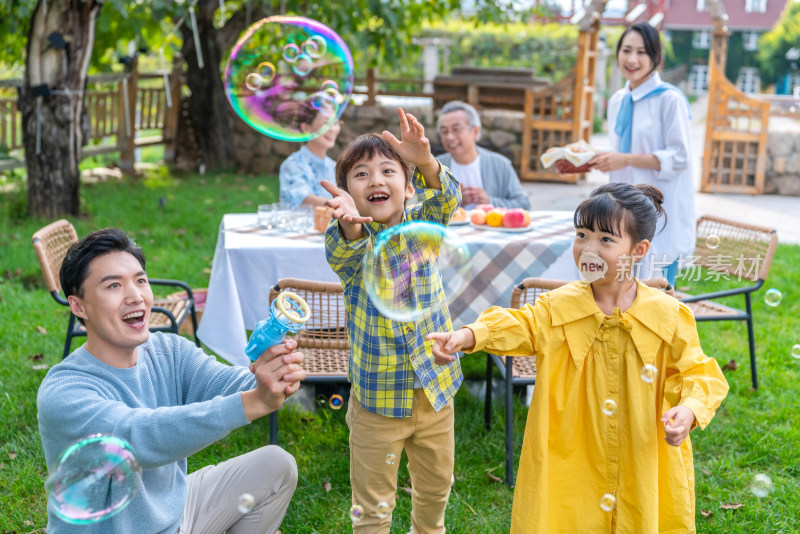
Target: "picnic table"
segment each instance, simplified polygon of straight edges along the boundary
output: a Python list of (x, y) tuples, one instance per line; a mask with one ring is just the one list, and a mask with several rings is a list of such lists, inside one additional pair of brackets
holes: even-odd
[[(304, 233), (290, 233), (263, 229), (258, 226), (256, 214), (225, 214), (220, 225), (205, 308), (198, 330), (198, 337), (213, 351), (232, 364), (248, 366), (250, 362), (244, 351), (247, 341), (247, 332), (267, 316), (269, 289), (282, 278), (296, 278), (330, 282), (340, 282), (325, 258), (323, 233), (314, 230)], [(573, 261), (571, 247), (574, 235), (571, 211), (533, 211), (529, 232), (507, 232), (483, 229), (468, 224), (450, 227), (468, 244), (471, 254), (470, 282), (450, 303), (450, 312), (455, 328), (471, 323), (483, 311), (492, 305), (509, 306), (512, 287), (526, 277), (542, 277), (570, 280), (577, 279), (578, 273)]]

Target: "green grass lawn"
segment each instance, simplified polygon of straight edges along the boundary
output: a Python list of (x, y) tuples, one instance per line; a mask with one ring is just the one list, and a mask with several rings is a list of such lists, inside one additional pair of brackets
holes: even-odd
[[(724, 371), (732, 389), (707, 431), (692, 433), (695, 453), (698, 531), (711, 533), (800, 532), (800, 425), (798, 421), (800, 361), (790, 357), (791, 346), (800, 341), (800, 246), (779, 246), (766, 287), (780, 288), (784, 299), (776, 309), (765, 306), (761, 289), (754, 301), (760, 390), (751, 392), (745, 324), (701, 323), (699, 329), (705, 351), (723, 365), (735, 359), (739, 369)], [(32, 366), (59, 362), (68, 314), (47, 294), (31, 245), (31, 233), (51, 221), (27, 219), (24, 192), (11, 192), (0, 198), (0, 305), (3, 329), (0, 333), (0, 493), (0, 533), (29, 532), (46, 526), (46, 501), (43, 484), (47, 471), (37, 430), (35, 397), (45, 372)], [(150, 276), (183, 279), (193, 287), (207, 287), (220, 218), (228, 212), (254, 212), (258, 204), (277, 201), (277, 179), (267, 176), (246, 177), (227, 174), (175, 177), (154, 171), (149, 177), (82, 187), (82, 217), (73, 220), (80, 236), (98, 227), (119, 226), (129, 231), (146, 251)], [(319, 409), (312, 414), (289, 409), (280, 412), (279, 443), (296, 457), (300, 475), (298, 488), (282, 527), (284, 533), (308, 532), (339, 533), (348, 531), (350, 501), (346, 410)], [(447, 524), (450, 532), (508, 532), (512, 492), (489, 476), (504, 476), (504, 460), (502, 403), (494, 403), (494, 425), (490, 433), (483, 429), (483, 405), (463, 388), (456, 397), (456, 487), (448, 505)], [(266, 418), (234, 433), (189, 459), (190, 470), (237, 455), (266, 443), (269, 423)], [(399, 490), (392, 532), (406, 534), (410, 525), (410, 496)], [(775, 486), (769, 497), (758, 499), (748, 490), (751, 479), (760, 472), (769, 475)], [(526, 410), (517, 398), (515, 408), (516, 452), (520, 450)], [(479, 356), (463, 359), (468, 377), (480, 378), (486, 365)], [(729, 282), (688, 282), (694, 292), (731, 286)], [(722, 509), (725, 503), (742, 503), (739, 509)], [(401, 465), (400, 486), (409, 476)]]

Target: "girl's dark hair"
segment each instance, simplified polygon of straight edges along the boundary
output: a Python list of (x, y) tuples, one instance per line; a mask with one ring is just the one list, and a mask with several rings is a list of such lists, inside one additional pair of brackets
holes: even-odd
[(645, 50), (649, 57), (653, 65), (650, 73), (660, 66), (662, 58), (662, 48), (659, 31), (646, 22), (636, 22), (624, 30), (618, 41), (616, 49), (616, 57), (618, 58), (623, 41), (626, 35), (633, 31), (635, 31), (641, 35), (645, 46)]
[(94, 258), (113, 252), (126, 252), (134, 256), (144, 271), (146, 261), (143, 251), (136, 244), (124, 231), (116, 228), (106, 228), (91, 233), (79, 241), (70, 246), (61, 265), (59, 275), (61, 286), (67, 298), (71, 295), (83, 296), (85, 291), (83, 285), (88, 275), (89, 265)]
[(594, 231), (601, 231), (622, 237), (623, 232), (629, 235), (633, 245), (645, 239), (652, 241), (655, 234), (658, 219), (663, 214), (665, 226), (667, 214), (662, 206), (663, 194), (659, 188), (648, 184), (609, 183), (593, 190), (588, 199), (584, 200), (576, 209), (573, 220), (575, 228), (584, 228)]
[(347, 192), (347, 175), (354, 166), (363, 160), (370, 159), (377, 154), (398, 162), (401, 166), (405, 174), (405, 184), (410, 183), (413, 169), (413, 165), (403, 160), (386, 140), (380, 135), (373, 133), (360, 136), (354, 140), (342, 151), (337, 160), (335, 174), (337, 186)]

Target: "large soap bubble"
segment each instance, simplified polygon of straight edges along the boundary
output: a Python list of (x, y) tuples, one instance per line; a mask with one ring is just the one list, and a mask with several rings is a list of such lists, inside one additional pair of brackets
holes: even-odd
[[(470, 279), (470, 252), (466, 243), (458, 234), (439, 224), (428, 222), (416, 221), (398, 225), (384, 230), (377, 236), (374, 246), (364, 254), (363, 267), (364, 285), (373, 304), (384, 316), (397, 321), (412, 322), (444, 309), (466, 286)], [(433, 290), (439, 283), (443, 287), (444, 295)]]
[(73, 524), (93, 524), (114, 516), (126, 507), (134, 496), (141, 480), (141, 468), (129, 443), (123, 439), (107, 435), (92, 435), (75, 442), (62, 452), (54, 463), (45, 485), (50, 496), (49, 505), (56, 514), (64, 521)]
[(323, 24), (303, 17), (275, 16), (257, 22), (244, 32), (232, 49), (224, 71), (226, 94), (236, 113), (248, 124), (258, 131), (276, 139), (304, 142), (323, 133), (341, 117), (353, 90), (353, 64), (351, 54), (341, 37)]

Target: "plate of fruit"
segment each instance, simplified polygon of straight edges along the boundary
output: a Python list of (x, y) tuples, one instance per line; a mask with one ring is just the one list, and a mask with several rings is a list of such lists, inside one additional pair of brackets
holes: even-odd
[(480, 204), (470, 212), (470, 222), (471, 226), (478, 229), (505, 232), (526, 232), (531, 230), (530, 224), (531, 220), (530, 213), (526, 210), (515, 208), (510, 209), (502, 208), (497, 208), (488, 204)]
[(455, 226), (466, 225), (470, 223), (469, 217), (465, 209), (460, 206), (453, 215), (450, 221), (450, 226)]

